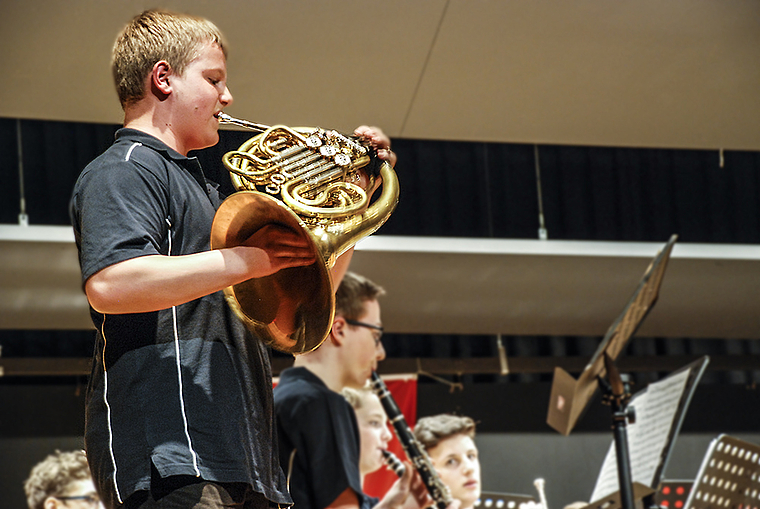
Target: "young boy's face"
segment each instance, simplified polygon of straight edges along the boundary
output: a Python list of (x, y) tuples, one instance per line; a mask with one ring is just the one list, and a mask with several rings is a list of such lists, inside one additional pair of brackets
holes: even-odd
[(360, 436), (360, 473), (365, 474), (373, 472), (381, 468), (385, 463), (382, 451), (386, 449), (392, 437), (389, 428), (386, 414), (378, 398), (374, 393), (362, 392), (362, 406), (355, 410)]
[(218, 142), (218, 134), (219, 120), (214, 116), (231, 103), (233, 99), (227, 87), (226, 59), (220, 47), (215, 43), (210, 43), (203, 46), (198, 56), (186, 66), (183, 74), (169, 76), (172, 89), (170, 100), (175, 101), (172, 105), (171, 125), (167, 126), (174, 136), (181, 153), (186, 155), (188, 151), (200, 149), (212, 146)]
[(469, 436), (462, 434), (457, 434), (440, 441), (436, 446), (429, 449), (428, 453), (435, 469), (444, 484), (449, 488), (452, 498), (460, 500), (462, 509), (471, 508), (479, 498), (481, 493), (480, 476), (480, 465), (478, 457), (478, 452), (473, 440)]

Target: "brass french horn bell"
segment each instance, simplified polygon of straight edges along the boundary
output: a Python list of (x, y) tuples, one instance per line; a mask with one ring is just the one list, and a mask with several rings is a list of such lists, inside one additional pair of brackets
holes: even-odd
[[(243, 323), (263, 341), (278, 350), (293, 354), (305, 353), (316, 349), (329, 334), (335, 310), (334, 289), (329, 271), (339, 256), (360, 240), (376, 231), (390, 216), (398, 203), (399, 190), (397, 176), (390, 165), (376, 157), (373, 149), (355, 138), (320, 128), (265, 126), (219, 114), (219, 120), (262, 132), (247, 140), (238, 150), (225, 153), (223, 162), (237, 191), (225, 200), (214, 215), (211, 236), (211, 248), (218, 249), (243, 245), (250, 236), (266, 225), (277, 224), (300, 234), (311, 247), (316, 261), (309, 266), (288, 268), (266, 277), (247, 280), (224, 290), (227, 302)], [(367, 173), (372, 181), (379, 176), (382, 180), (382, 194), (368, 207), (370, 196), (357, 184), (360, 170)]]

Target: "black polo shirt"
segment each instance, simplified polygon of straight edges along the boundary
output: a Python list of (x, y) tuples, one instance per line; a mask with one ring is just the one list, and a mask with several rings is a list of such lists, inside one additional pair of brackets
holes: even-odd
[[(107, 500), (123, 501), (136, 490), (149, 489), (152, 465), (160, 476), (190, 475), (213, 481), (247, 483), (275, 503), (291, 503), (276, 451), (270, 362), (267, 349), (247, 331), (226, 304), (221, 291), (170, 309), (138, 314), (104, 315), (90, 309), (98, 333), (86, 403), (85, 444), (92, 472), (101, 493)], [(212, 219), (221, 199), (215, 187), (207, 182), (197, 159), (182, 156), (154, 137), (133, 129), (120, 129), (112, 146), (84, 169), (75, 186), (70, 207), (84, 283), (95, 272), (116, 263), (143, 255), (184, 255), (208, 250)]]
[(281, 464), (286, 471), (290, 470), (290, 492), (297, 509), (324, 509), (349, 487), (356, 492), (361, 507), (372, 506), (368, 498), (362, 491), (359, 468), (360, 438), (354, 410), (342, 395), (331, 390), (315, 375), (306, 368), (298, 367), (284, 370), (274, 391)]

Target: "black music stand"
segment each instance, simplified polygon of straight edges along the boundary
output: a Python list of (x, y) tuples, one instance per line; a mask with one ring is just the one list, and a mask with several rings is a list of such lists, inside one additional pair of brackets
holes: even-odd
[(645, 272), (638, 286), (621, 313), (609, 328), (596, 351), (577, 380), (559, 366), (555, 368), (547, 420), (548, 424), (563, 435), (569, 435), (598, 387), (598, 377), (605, 374), (604, 353), (614, 361), (656, 302), (663, 277), (673, 246), (677, 239), (677, 235), (672, 235), (670, 239), (655, 257)]
[[(635, 489), (631, 467), (627, 427), (628, 423), (636, 422), (634, 408), (629, 405), (631, 395), (628, 377), (619, 373), (611, 357), (605, 351), (603, 355), (607, 379), (600, 374), (597, 378), (599, 385), (602, 387), (604, 402), (610, 405), (612, 412), (612, 426), (616, 456), (620, 505), (625, 509), (634, 509), (634, 500), (638, 500), (634, 493)], [(654, 491), (644, 493), (639, 486), (640, 498), (651, 495)], [(600, 507), (608, 507), (608, 504)]]
[[(628, 410), (636, 407), (637, 420), (627, 431), (626, 442), (630, 444), (631, 455), (626, 456), (630, 469), (630, 478), (625, 481), (629, 484), (636, 484), (650, 489), (651, 493), (643, 494), (643, 507), (648, 508), (656, 507), (655, 490), (660, 484), (676, 440), (695, 390), (709, 362), (709, 357), (704, 356), (675, 371), (665, 378), (651, 384), (630, 399)], [(619, 452), (618, 442), (616, 438), (614, 456), (612, 446), (603, 465), (592, 498), (601, 499), (616, 488), (622, 491), (619, 473), (615, 471)], [(591, 504), (592, 507), (601, 507), (598, 500)], [(615, 476), (619, 478), (615, 486)]]
[(748, 509), (760, 506), (760, 446), (723, 434), (713, 441), (709, 447), (686, 503), (685, 509), (720, 509), (741, 508)]
[(633, 500), (650, 494), (654, 491), (646, 487), (634, 489), (627, 454), (626, 425), (632, 415), (627, 408), (629, 394), (626, 381), (614, 370), (614, 361), (657, 301), (659, 290), (677, 235), (672, 235), (647, 268), (638, 286), (621, 313), (609, 328), (598, 348), (577, 380), (559, 366), (555, 368), (547, 419), (547, 424), (567, 437), (573, 428), (601, 383), (607, 393), (608, 399), (613, 405), (613, 426), (616, 443), (619, 451), (617, 455), (621, 506), (625, 509), (634, 509)]

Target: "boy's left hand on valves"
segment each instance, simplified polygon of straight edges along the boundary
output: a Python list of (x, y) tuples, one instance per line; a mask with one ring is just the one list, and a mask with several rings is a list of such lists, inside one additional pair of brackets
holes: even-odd
[[(368, 141), (371, 146), (377, 151), (378, 158), (389, 163), (391, 167), (395, 166), (397, 159), (397, 155), (391, 149), (391, 143), (390, 139), (379, 127), (361, 126), (355, 129), (354, 134)], [(372, 196), (376, 190), (380, 187), (382, 179), (378, 175), (374, 180), (370, 189), (370, 179), (362, 169), (359, 173), (361, 180), (358, 185), (367, 191), (368, 196)]]
[(397, 156), (391, 149), (391, 140), (379, 127), (363, 125), (355, 129), (354, 134), (367, 140), (372, 147), (376, 149), (379, 158), (388, 162), (393, 168), (395, 165), (397, 160)]

